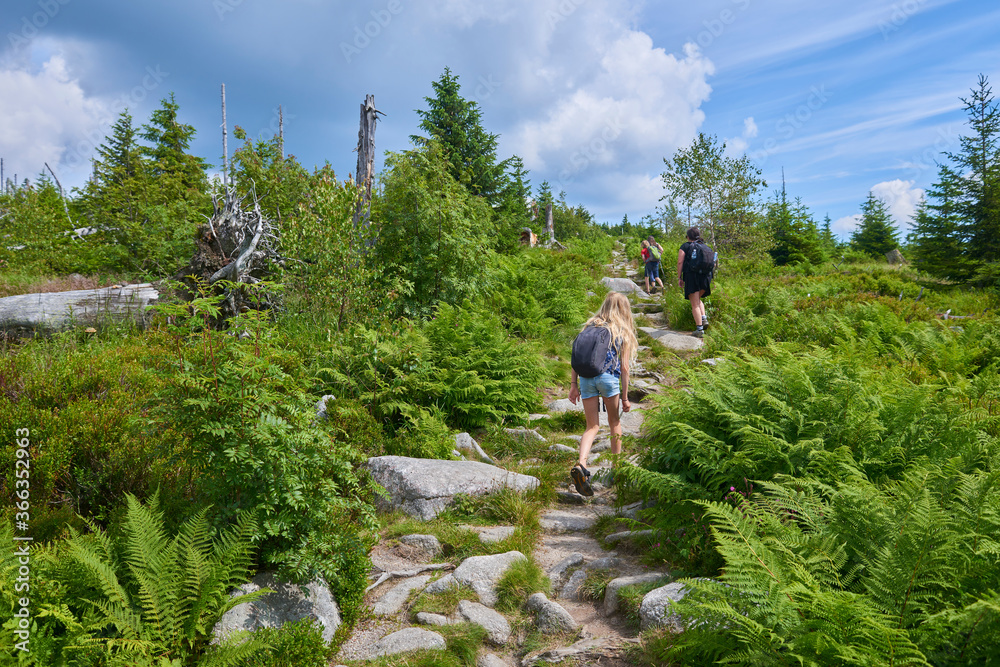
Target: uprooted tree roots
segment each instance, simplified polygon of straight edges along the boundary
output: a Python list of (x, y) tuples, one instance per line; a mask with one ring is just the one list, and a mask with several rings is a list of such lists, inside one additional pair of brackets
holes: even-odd
[[(223, 198), (213, 198), (214, 212), (205, 224), (200, 226), (196, 244), (196, 251), (188, 265), (174, 276), (186, 286), (189, 298), (198, 294), (200, 287), (206, 285), (224, 295), (220, 323), (248, 309), (272, 309), (278, 306), (276, 294), (242, 288), (260, 283), (274, 266), (283, 262), (278, 250), (278, 229), (275, 223), (264, 215), (253, 190), (239, 198), (234, 188), (228, 188)], [(248, 199), (252, 205), (244, 206)]]

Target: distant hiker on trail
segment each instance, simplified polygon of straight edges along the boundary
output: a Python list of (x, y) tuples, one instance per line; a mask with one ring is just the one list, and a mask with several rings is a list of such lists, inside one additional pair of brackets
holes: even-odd
[[(651, 294), (655, 293), (657, 282), (662, 292), (664, 286), (659, 274), (660, 264), (662, 258), (663, 250), (661, 246), (655, 241), (653, 236), (651, 235), (641, 243), (644, 266), (646, 292)], [(650, 288), (650, 281), (652, 278), (652, 291)]]
[(624, 295), (611, 291), (604, 301), (597, 314), (588, 320), (573, 344), (571, 386), (568, 399), (575, 405), (582, 397), (587, 426), (580, 442), (578, 464), (571, 469), (571, 476), (578, 492), (587, 496), (594, 495), (589, 480), (591, 473), (586, 467), (591, 448), (600, 427), (599, 402), (603, 396), (611, 432), (611, 453), (621, 453), (622, 429), (619, 417), (619, 399), (624, 412), (630, 411), (631, 405), (628, 399), (629, 368), (637, 353), (638, 344), (629, 301)]
[(683, 288), (685, 297), (691, 302), (692, 316), (697, 327), (692, 335), (699, 338), (703, 337), (705, 328), (708, 324), (703, 298), (711, 294), (712, 272), (714, 268), (715, 253), (704, 241), (698, 228), (690, 227), (686, 234), (688, 240), (680, 246), (677, 263), (678, 284)]

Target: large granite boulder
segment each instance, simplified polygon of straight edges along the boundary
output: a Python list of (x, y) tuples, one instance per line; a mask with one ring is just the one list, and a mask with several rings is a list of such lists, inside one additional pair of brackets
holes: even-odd
[(639, 610), (641, 630), (645, 630), (652, 627), (668, 627), (678, 631), (683, 630), (681, 619), (672, 609), (672, 605), (685, 597), (687, 589), (684, 585), (678, 582), (674, 582), (653, 590), (644, 597)]
[(669, 576), (663, 573), (651, 572), (651, 573), (615, 578), (608, 583), (605, 589), (604, 606), (603, 610), (605, 615), (610, 615), (618, 611), (620, 599), (619, 593), (621, 589), (627, 586), (647, 584), (661, 581)]
[(509, 488), (522, 492), (536, 488), (540, 482), (537, 478), (512, 472), (484, 463), (472, 461), (452, 461), (433, 459), (423, 459), (395, 456), (370, 457), (367, 464), (374, 480), (386, 489), (390, 497), (389, 502), (381, 499), (379, 503), (392, 509), (401, 509), (408, 514), (422, 520), (431, 520), (451, 503), (457, 494), (482, 495)]
[(530, 596), (526, 605), (529, 610), (536, 612), (536, 626), (542, 634), (555, 634), (573, 632), (577, 630), (579, 625), (569, 612), (556, 602), (549, 600), (544, 593), (538, 592)]
[(253, 602), (243, 602), (230, 610), (214, 625), (213, 634), (216, 641), (222, 641), (231, 634), (243, 630), (252, 631), (265, 627), (278, 628), (285, 624), (308, 618), (315, 619), (322, 627), (323, 641), (330, 642), (341, 623), (341, 619), (338, 606), (326, 584), (318, 580), (305, 585), (293, 584), (279, 579), (273, 572), (261, 572), (250, 581), (237, 588), (230, 597), (253, 593), (265, 588), (274, 591)]
[(649, 298), (649, 295), (645, 292), (634, 282), (630, 279), (626, 278), (619, 278), (605, 277), (601, 279), (601, 283), (605, 285), (609, 291), (613, 291), (628, 295), (629, 294), (635, 294), (640, 298)]
[(424, 592), (430, 594), (443, 592), (453, 585), (471, 588), (478, 596), (481, 603), (492, 608), (497, 602), (496, 585), (511, 565), (520, 560), (526, 560), (525, 556), (517, 551), (510, 551), (502, 554), (470, 557), (464, 560), (453, 572), (430, 584)]
[(646, 333), (658, 343), (669, 349), (676, 351), (689, 351), (701, 349), (704, 345), (704, 340), (692, 336), (687, 334), (682, 334), (672, 331), (651, 327), (638, 327), (638, 330)]
[(446, 642), (443, 636), (436, 632), (414, 627), (407, 627), (384, 637), (371, 646), (370, 653), (371, 657), (379, 657), (420, 650), (442, 650), (446, 648)]
[(106, 321), (131, 321), (141, 326), (149, 320), (148, 307), (160, 298), (157, 289), (149, 283), (92, 289), (19, 295), (0, 298), (0, 329), (19, 335), (25, 335), (37, 331), (49, 332), (65, 329), (74, 325), (94, 325)]
[(460, 600), (457, 611), (461, 618), (468, 622), (484, 628), (487, 632), (487, 641), (496, 646), (504, 646), (511, 637), (511, 626), (505, 617), (491, 608), (479, 603), (466, 600)]

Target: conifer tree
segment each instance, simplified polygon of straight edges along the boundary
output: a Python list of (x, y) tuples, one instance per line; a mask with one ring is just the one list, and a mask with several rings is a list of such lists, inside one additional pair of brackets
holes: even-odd
[(820, 244), (823, 251), (829, 256), (833, 254), (837, 249), (839, 244), (831, 229), (832, 222), (828, 213), (824, 218), (823, 224), (819, 232)]
[(792, 264), (807, 261), (817, 264), (823, 261), (823, 255), (816, 226), (801, 199), (797, 199), (793, 207), (787, 200), (786, 193), (783, 191), (776, 193), (775, 200), (769, 203), (766, 218), (772, 230), (774, 246), (768, 251), (776, 265)]
[(439, 144), (449, 163), (449, 172), (456, 181), (464, 185), (472, 194), (484, 197), (492, 207), (498, 204), (505, 186), (507, 162), (497, 162), (498, 135), (486, 131), (482, 126), (480, 109), (476, 102), (467, 100), (460, 95), (461, 87), (457, 76), (446, 67), (440, 79), (432, 84), (436, 96), (425, 98), (429, 109), (415, 111), (422, 118), (419, 126), (428, 136), (412, 135), (411, 140), (416, 144), (422, 146), (433, 140)]
[(961, 193), (961, 211), (964, 218), (964, 234), (968, 239), (970, 253), (982, 264), (1000, 261), (1000, 110), (985, 76), (980, 74), (977, 86), (968, 98), (963, 98), (972, 135), (960, 138), (960, 152), (945, 154), (954, 164), (954, 168), (941, 176), (955, 182), (944, 187), (957, 187)]
[(195, 133), (195, 128), (189, 124), (179, 123), (177, 114), (179, 107), (172, 92), (169, 97), (162, 100), (160, 108), (152, 112), (149, 123), (142, 126), (139, 136), (150, 145), (142, 149), (142, 153), (151, 160), (153, 173), (158, 176), (177, 177), (183, 189), (205, 191), (207, 184), (205, 170), (208, 166), (203, 159), (187, 153)]
[(869, 192), (868, 198), (862, 205), (862, 221), (851, 237), (851, 247), (872, 257), (882, 257), (891, 250), (898, 246), (898, 232), (883, 200)]
[(948, 165), (940, 165), (939, 170), (939, 180), (933, 187), (928, 189), (926, 199), (921, 202), (916, 214), (913, 227), (908, 237), (913, 261), (916, 267), (934, 276), (964, 281), (972, 276), (973, 269), (968, 257), (968, 243), (963, 234), (964, 219), (961, 213), (962, 204), (961, 199), (960, 179)]

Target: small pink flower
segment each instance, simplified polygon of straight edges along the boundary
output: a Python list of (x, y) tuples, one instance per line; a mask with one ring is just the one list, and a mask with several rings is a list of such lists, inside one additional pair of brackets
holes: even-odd
[(735, 487), (731, 486), (730, 489), (730, 491), (735, 491)]

